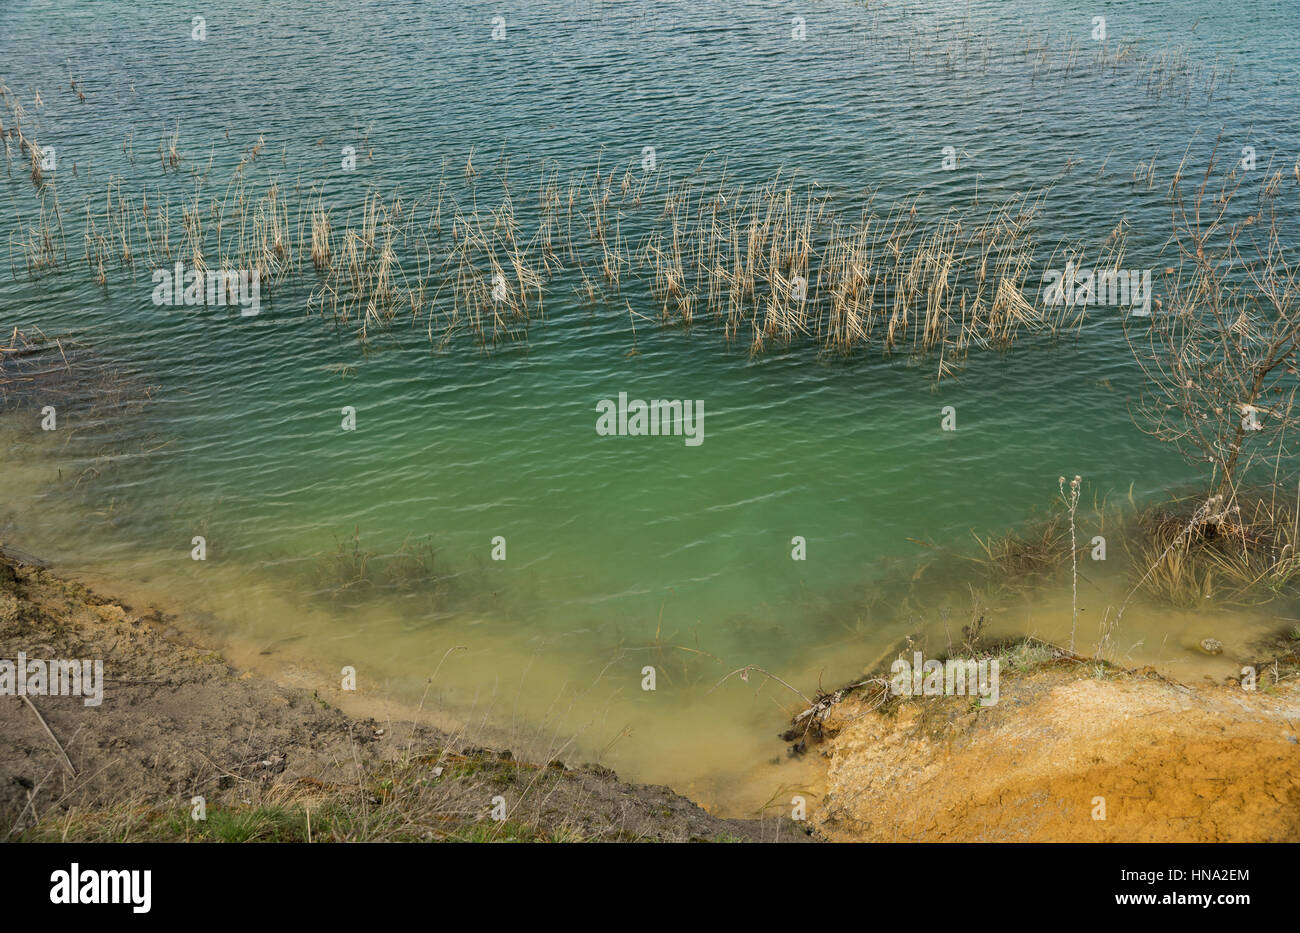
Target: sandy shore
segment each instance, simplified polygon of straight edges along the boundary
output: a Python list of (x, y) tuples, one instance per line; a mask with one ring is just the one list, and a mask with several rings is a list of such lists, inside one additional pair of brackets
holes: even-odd
[[(1003, 647), (1000, 698), (987, 708), (967, 697), (888, 697), (864, 688), (827, 703), (814, 731), (796, 725), (794, 749), (826, 764), (826, 794), (809, 802), (806, 822), (771, 814), (758, 821), (719, 819), (666, 787), (624, 783), (610, 770), (558, 761), (523, 761), (506, 748), (483, 748), (459, 735), (399, 718), (349, 716), (322, 696), (237, 668), (157, 609), (128, 606), (27, 560), (0, 553), (0, 658), (102, 659), (103, 703), (91, 706), (80, 696), (0, 698), (0, 729), (8, 752), (0, 761), (0, 821), (10, 839), (422, 840), (1009, 841), (1251, 841), (1300, 839), (1300, 638), (1284, 636), (1261, 650), (1257, 690), (1236, 682), (1190, 687), (1145, 670), (1127, 671), (1029, 643)], [(199, 797), (207, 819), (192, 818)]]
[(1261, 677), (1254, 691), (1237, 682), (1192, 687), (1169, 680), (1150, 669), (1127, 671), (1024, 642), (1013, 650), (996, 705), (983, 708), (969, 697), (895, 697), (880, 707), (868, 692), (858, 692), (832, 708), (824, 721), (824, 740), (815, 748), (828, 762), (828, 791), (810, 821), (831, 840), (910, 841), (1038, 841), (1195, 842), (1296, 841), (1300, 836), (1300, 679), (1295, 678), (1297, 640), (1283, 638), (1272, 653), (1254, 663)]
[[(0, 553), (0, 658), (103, 660), (103, 703), (89, 707), (81, 696), (0, 697), (0, 729), (7, 752), (0, 760), (0, 824), (8, 839), (130, 840), (179, 839), (256, 840), (809, 841), (808, 827), (786, 818), (719, 819), (666, 787), (624, 783), (609, 769), (557, 761), (519, 761), (509, 749), (477, 747), (460, 736), (408, 721), (350, 717), (323, 698), (232, 666), (156, 609), (126, 605), (34, 564)], [(206, 820), (191, 818), (200, 796)]]

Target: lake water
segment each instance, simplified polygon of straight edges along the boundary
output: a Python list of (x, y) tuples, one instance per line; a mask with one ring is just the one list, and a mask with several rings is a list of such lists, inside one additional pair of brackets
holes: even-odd
[[(41, 204), (14, 143), (0, 219), (12, 266), (0, 278), (0, 344), (14, 327), (69, 338), (138, 405), (84, 391), (67, 400), (57, 431), (41, 431), (36, 397), (1, 416), (0, 538), (118, 591), (181, 608), (236, 655), (335, 697), (342, 665), (356, 667), (361, 695), (424, 707), (639, 779), (669, 784), (725, 811), (746, 812), (810, 778), (775, 738), (802, 701), (774, 682), (719, 680), (742, 665), (761, 665), (807, 693), (852, 679), (906, 633), (965, 625), (971, 604), (960, 556), (976, 554), (975, 540), (1057, 507), (1057, 477), (1083, 475), (1085, 500), (1145, 501), (1195, 478), (1189, 466), (1134, 427), (1127, 408), (1139, 382), (1117, 308), (1096, 308), (1076, 336), (1022, 339), (1009, 353), (975, 352), (955, 377), (936, 383), (934, 362), (864, 351), (844, 358), (801, 338), (754, 356), (711, 324), (659, 328), (650, 292), (636, 283), (593, 307), (563, 274), (547, 285), (545, 319), (486, 352), (469, 338), (432, 346), (424, 324), (400, 321), (362, 346), (352, 330), (307, 313), (308, 284), (277, 285), (259, 315), (155, 306), (148, 268), (110, 268), (101, 286), (80, 262), (82, 203), (119, 177), (126, 192), (192, 193), (195, 164), (224, 180), (261, 136), (249, 185), (315, 186), (342, 217), (372, 190), (425, 192), (446, 177), (465, 200), (508, 160), (525, 191), (545, 165), (576, 174), (639, 162), (649, 146), (663, 176), (814, 185), (845, 216), (917, 195), (921, 221), (1041, 191), (1040, 238), (1095, 243), (1126, 219), (1130, 268), (1164, 268), (1169, 227), (1165, 189), (1182, 156), (1201, 168), (1219, 136), (1231, 158), (1246, 145), (1288, 175), (1300, 149), (1294, 118), (1300, 51), (1294, 4), (1114, 3), (1094, 7), (1045, 3), (559, 3), (324, 3), (302, 11), (253, 1), (211, 11), (196, 42), (190, 16), (161, 3), (8, 3), (0, 13), (0, 75), (58, 161), (47, 183), (65, 209), (69, 262), (34, 282), (13, 244)], [(1219, 675), (1270, 618), (1133, 611), (1115, 637), (1124, 659)], [(705, 439), (598, 436), (596, 404), (617, 397), (703, 400)], [(1070, 594), (1055, 591), (988, 611), (995, 630), (1069, 638)], [(1081, 648), (1092, 649), (1103, 607), (1123, 591), (1096, 572), (1082, 584)], [(436, 593), (387, 572), (426, 543), (448, 576)], [(1109, 47), (1136, 41), (1132, 64), (1096, 69), (1093, 15), (1106, 14)], [(374, 553), (371, 586), (340, 587), (339, 553)], [(1212, 632), (1229, 646), (1219, 667), (1190, 654), (1187, 643)], [(184, 166), (165, 173), (159, 146), (176, 132)], [(1148, 78), (1154, 61), (1186, 62), (1160, 91)], [(1154, 184), (1134, 184), (1136, 166), (1154, 159)], [(340, 149), (358, 149), (357, 171), (340, 171)], [(957, 171), (942, 169), (943, 147), (962, 152)], [(206, 539), (207, 560), (190, 560), (193, 536)], [(657, 690), (641, 689), (645, 665), (657, 668)], [(944, 406), (955, 409), (957, 431), (940, 430)], [(806, 539), (807, 560), (791, 560), (793, 537)], [(472, 150), (483, 180), (460, 171)], [(341, 429), (345, 406), (356, 410), (356, 430)]]

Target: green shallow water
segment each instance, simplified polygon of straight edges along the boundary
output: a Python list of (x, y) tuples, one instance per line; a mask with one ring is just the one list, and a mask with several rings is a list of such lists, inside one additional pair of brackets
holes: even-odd
[[(3, 539), (68, 567), (105, 574), (128, 590), (190, 608), (202, 626), (325, 691), (343, 664), (357, 667), (363, 694), (415, 701), (437, 670), (431, 702), (450, 721), (485, 722), (524, 739), (609, 763), (629, 777), (672, 783), (724, 808), (747, 809), (806, 774), (764, 762), (782, 753), (774, 736), (797, 701), (775, 686), (713, 685), (742, 664), (761, 664), (807, 691), (851, 678), (906, 632), (965, 621), (966, 583), (941, 562), (921, 580), (956, 619), (926, 615), (898, 594), (935, 550), (973, 553), (971, 533), (1002, 530), (1053, 504), (1059, 475), (1086, 477), (1085, 497), (1145, 500), (1194, 478), (1188, 466), (1133, 427), (1126, 407), (1138, 381), (1116, 309), (1102, 308), (1069, 340), (1026, 339), (1010, 353), (975, 354), (957, 378), (935, 386), (933, 361), (824, 356), (807, 340), (752, 357), (706, 322), (690, 330), (631, 324), (626, 307), (655, 316), (644, 289), (593, 308), (557, 282), (525, 340), (483, 352), (466, 340), (438, 352), (419, 327), (400, 326), (365, 347), (305, 310), (305, 289), (280, 287), (258, 317), (154, 307), (146, 271), (111, 270), (102, 289), (78, 268), (32, 282), (19, 273), (0, 278), (0, 325), (70, 335), (150, 401), (138, 407), (73, 402), (53, 434), (40, 431), (36, 399), (3, 415)], [(528, 2), (509, 12), (506, 41), (490, 41), (492, 7), (471, 3), (430, 16), (420, 5), (320, 4), (311, 17), (249, 3), (209, 17), (207, 42), (189, 41), (189, 19), (160, 4), (45, 5), (11, 4), (0, 14), (0, 76), (24, 99), (41, 89), (40, 139), (58, 141), (57, 193), (66, 206), (109, 178), (187, 188), (157, 170), (156, 140), (178, 127), (189, 157), (227, 170), (260, 134), (268, 144), (257, 177), (319, 186), (340, 210), (358, 207), (368, 187), (426, 189), (474, 147), (483, 166), (505, 151), (520, 166), (546, 161), (580, 172), (629, 160), (654, 144), (663, 171), (761, 183), (778, 172), (819, 185), (842, 211), (923, 191), (921, 215), (936, 220), (950, 208), (1044, 189), (1043, 236), (1100, 242), (1122, 217), (1131, 225), (1130, 267), (1160, 267), (1167, 224), (1160, 183), (1149, 191), (1130, 182), (1136, 162), (1154, 157), (1164, 185), (1185, 150), (1204, 159), (1218, 134), (1289, 166), (1295, 159), (1296, 29), (1286, 4), (1255, 4), (1226, 21), (1213, 4), (1108, 6), (1112, 35), (1142, 37), (1149, 48), (1183, 48), (1194, 63), (1237, 62), (1231, 90), (1153, 96), (1132, 76), (1088, 72), (1044, 78), (1014, 54), (1026, 28), (1060, 48), (1087, 43), (1093, 12), (1033, 3), (818, 5), (806, 12), (809, 41), (792, 44), (788, 11), (761, 4), (596, 5)], [(353, 536), (378, 556), (427, 541), (448, 578), (440, 592), (385, 584), (329, 595), (323, 573)], [(705, 442), (596, 435), (596, 402), (619, 396), (704, 400)], [(1184, 665), (1196, 618), (1133, 612), (1121, 637), (1131, 657)], [(1010, 608), (994, 624), (1056, 637), (1069, 629), (1068, 594), (1046, 593), (1034, 613)], [(37, 202), (17, 167), (2, 181), (6, 240)], [(337, 149), (367, 137), (375, 152), (354, 176), (335, 171)], [(1244, 643), (1268, 618), (1215, 620), (1218, 636)], [(1089, 639), (1111, 588), (1085, 582)], [(940, 172), (939, 151), (950, 143), (971, 154), (961, 172)], [(975, 48), (953, 71), (935, 65), (934, 49)], [(66, 92), (70, 71), (90, 90), (86, 105)], [(660, 669), (659, 690), (641, 691), (643, 665)], [(192, 536), (206, 537), (208, 561), (189, 560)], [(792, 536), (807, 539), (807, 561), (790, 560)], [(943, 406), (956, 408), (957, 431), (939, 430)], [(343, 406), (357, 409), (356, 431), (340, 429)], [(507, 560), (491, 560), (493, 537), (505, 537)], [(121, 148), (133, 132), (134, 164)]]

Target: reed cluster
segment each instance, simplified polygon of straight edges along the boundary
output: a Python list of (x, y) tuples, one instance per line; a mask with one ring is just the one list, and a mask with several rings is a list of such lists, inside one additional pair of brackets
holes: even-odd
[(1275, 488), (1242, 491), (1216, 508), (1195, 510), (1195, 500), (1176, 500), (1144, 510), (1135, 518), (1136, 533), (1129, 540), (1130, 555), (1137, 566), (1148, 568), (1141, 582), (1142, 593), (1163, 603), (1189, 608), (1199, 606), (1209, 599), (1236, 605), (1259, 605), (1281, 597), (1293, 599), (1300, 595), (1300, 558), (1295, 551), (1300, 539), (1300, 500)]
[[(112, 270), (153, 269), (183, 263), (200, 276), (212, 269), (257, 271), (264, 289), (283, 284), (306, 293), (306, 308), (365, 339), (401, 320), (420, 326), (440, 348), (464, 334), (483, 347), (525, 338), (531, 323), (545, 318), (545, 298), (564, 285), (595, 310), (651, 303), (662, 324), (687, 327), (707, 321), (757, 354), (774, 342), (808, 339), (823, 352), (936, 355), (940, 378), (949, 375), (972, 348), (1006, 349), (1024, 331), (1059, 333), (1082, 325), (1083, 308), (1051, 315), (1034, 304), (1039, 196), (1018, 195), (1000, 204), (955, 206), (940, 214), (918, 195), (878, 211), (872, 199), (849, 215), (817, 187), (778, 177), (753, 186), (700, 168), (678, 179), (632, 161), (583, 173), (541, 163), (516, 172), (506, 156), (444, 164), (436, 183), (424, 191), (372, 188), (350, 209), (313, 186), (258, 168), (265, 139), (243, 152), (228, 178), (215, 180), (211, 164), (190, 164), (176, 128), (159, 141), (161, 178), (134, 189), (119, 177), (81, 186), (82, 260), (96, 282), (107, 288)], [(37, 189), (39, 202), (10, 238), (10, 272), (37, 276), (59, 271), (68, 254), (57, 184), (48, 179)], [(17, 98), (0, 89), (12, 115), (23, 111)], [(20, 145), (38, 149), (19, 129)]]
[(1071, 35), (1053, 37), (1037, 27), (1012, 32), (988, 28), (987, 22), (970, 17), (958, 18), (946, 14), (933, 20), (886, 10), (868, 12), (867, 21), (846, 32), (845, 38), (834, 40), (848, 56), (871, 62), (889, 61), (921, 75), (977, 79), (1000, 78), (1015, 82), (1026, 79), (1032, 84), (1101, 77), (1135, 86), (1155, 99), (1177, 96), (1188, 101), (1195, 92), (1212, 99), (1229, 94), (1239, 71), (1235, 61), (1216, 58), (1210, 62), (1200, 62), (1185, 46), (1146, 48), (1149, 43), (1138, 37), (1113, 35), (1101, 40)]

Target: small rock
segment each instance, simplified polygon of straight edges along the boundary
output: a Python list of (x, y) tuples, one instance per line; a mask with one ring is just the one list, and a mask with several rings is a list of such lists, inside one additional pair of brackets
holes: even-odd
[(0, 622), (6, 625), (16, 623), (18, 619), (20, 610), (20, 604), (18, 599), (8, 593), (0, 592)]
[(106, 604), (108, 605), (97, 606), (94, 611), (106, 622), (120, 622), (126, 619), (126, 613), (122, 606), (113, 604)]

